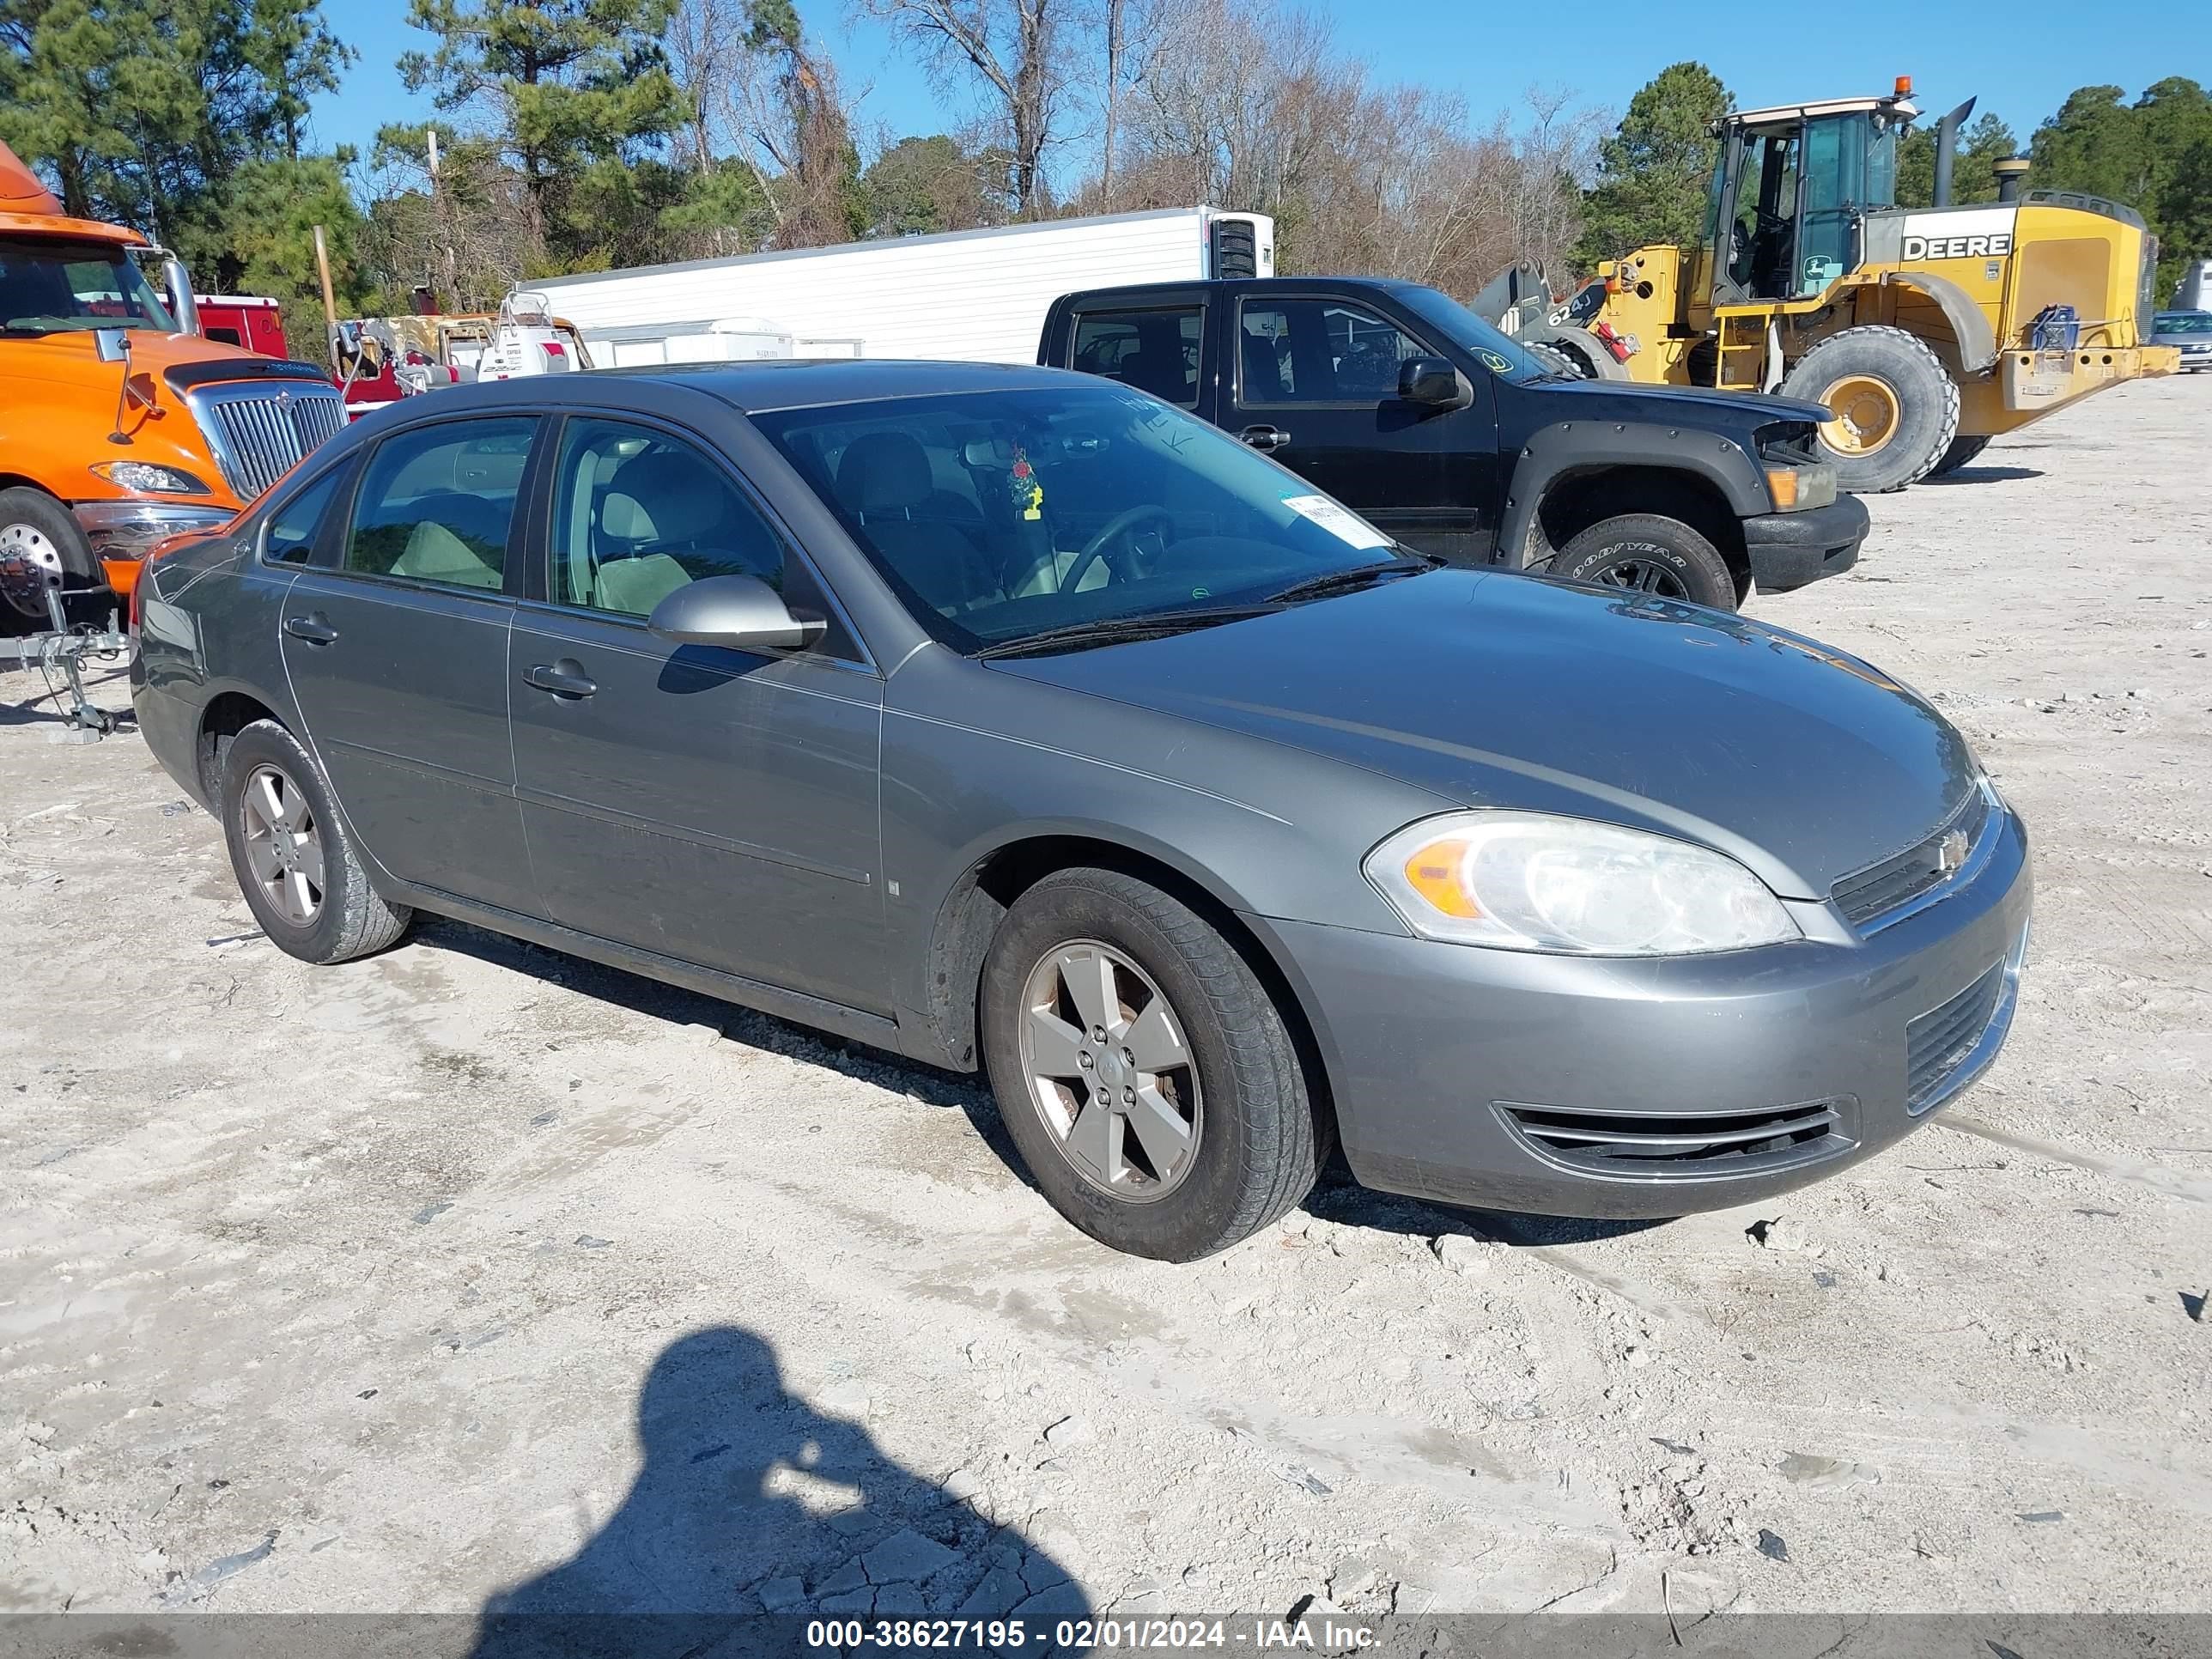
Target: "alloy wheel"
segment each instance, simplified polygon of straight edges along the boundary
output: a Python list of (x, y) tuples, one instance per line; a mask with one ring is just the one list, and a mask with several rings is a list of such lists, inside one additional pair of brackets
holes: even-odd
[(1021, 1013), (1020, 1050), (1026, 1094), (1063, 1158), (1089, 1185), (1125, 1202), (1154, 1202), (1176, 1189), (1191, 1171), (1203, 1127), (1200, 1086), (1185, 1028), (1158, 982), (1125, 953), (1100, 941), (1083, 939), (1060, 945), (1037, 963), (1026, 981)]
[(248, 870), (264, 898), (287, 921), (301, 927), (312, 927), (319, 916), (325, 895), (325, 859), (319, 829), (307, 798), (296, 783), (277, 767), (258, 766), (247, 781), (239, 805)]
[(1626, 554), (1592, 574), (1589, 580), (1598, 585), (1632, 589), (1664, 599), (1686, 600), (1690, 598), (1688, 588), (1677, 569), (1664, 562)]

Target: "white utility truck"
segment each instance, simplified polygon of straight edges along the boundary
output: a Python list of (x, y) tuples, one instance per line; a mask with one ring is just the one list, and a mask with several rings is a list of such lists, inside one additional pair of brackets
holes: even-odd
[[(532, 284), (553, 312), (579, 330), (598, 365), (646, 361), (727, 361), (738, 356), (860, 357), (1031, 362), (1048, 308), (1061, 294), (1105, 285), (1274, 275), (1273, 219), (1202, 207), (1052, 221), (544, 279)], [(791, 337), (787, 353), (769, 344), (778, 333)]]

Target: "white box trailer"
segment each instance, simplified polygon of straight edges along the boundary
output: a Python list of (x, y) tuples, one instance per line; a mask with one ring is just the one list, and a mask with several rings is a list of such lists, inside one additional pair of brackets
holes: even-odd
[(792, 336), (796, 356), (891, 357), (1024, 363), (1033, 362), (1045, 315), (1054, 299), (1078, 289), (1128, 283), (1273, 274), (1273, 222), (1267, 216), (1225, 213), (1203, 207), (1045, 222), (546, 279), (532, 283), (558, 315), (578, 329), (599, 364), (612, 362), (617, 337), (677, 326), (687, 334), (708, 326), (700, 319), (766, 319)]
[(617, 327), (579, 330), (592, 354), (594, 367), (605, 367), (787, 359), (796, 356), (791, 331), (772, 322), (757, 318), (724, 318), (713, 320), (631, 324)]

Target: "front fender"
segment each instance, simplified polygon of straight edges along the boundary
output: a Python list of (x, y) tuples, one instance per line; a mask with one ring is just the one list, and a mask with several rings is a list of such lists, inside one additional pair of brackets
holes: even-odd
[(1924, 296), (1941, 310), (1956, 345), (1963, 373), (1976, 374), (1990, 368), (1999, 353), (1995, 331), (1981, 308), (1960, 285), (1932, 271), (1908, 268), (1884, 273), (1883, 282), (1907, 288)]
[(1620, 466), (1655, 467), (1680, 471), (1713, 486), (1739, 519), (1765, 514), (1773, 509), (1764, 472), (1745, 443), (1707, 427), (1589, 419), (1558, 422), (1538, 430), (1522, 444), (1511, 477), (1498, 542), (1500, 564), (1521, 569), (1528, 565), (1530, 535), (1539, 507), (1556, 483), (1575, 472)]

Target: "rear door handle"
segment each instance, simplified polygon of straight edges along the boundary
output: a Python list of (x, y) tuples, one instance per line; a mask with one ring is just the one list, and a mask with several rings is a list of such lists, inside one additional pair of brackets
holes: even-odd
[(527, 669), (522, 676), (527, 684), (564, 698), (579, 699), (592, 696), (598, 689), (595, 682), (589, 678), (574, 659), (564, 657), (553, 665), (535, 665)]
[(1255, 425), (1245, 428), (1239, 435), (1241, 441), (1258, 451), (1270, 452), (1287, 445), (1291, 441), (1291, 434), (1285, 430), (1271, 425)]
[(337, 630), (329, 623), (321, 612), (315, 611), (303, 617), (288, 617), (283, 623), (284, 632), (312, 645), (321, 646), (334, 642), (338, 637)]

